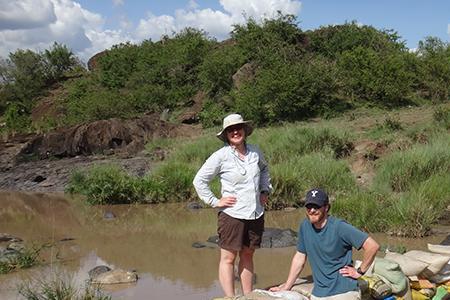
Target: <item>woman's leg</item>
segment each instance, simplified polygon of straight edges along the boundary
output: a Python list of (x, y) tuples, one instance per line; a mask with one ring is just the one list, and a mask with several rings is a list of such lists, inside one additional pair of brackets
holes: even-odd
[(219, 280), (226, 297), (234, 297), (234, 263), (237, 255), (237, 251), (228, 250), (221, 248), (220, 251), (219, 275)]
[(240, 258), (239, 261), (239, 267), (238, 269), (242, 287), (242, 291), (244, 295), (250, 293), (253, 289), (253, 255), (255, 250), (247, 247), (244, 247), (239, 253)]

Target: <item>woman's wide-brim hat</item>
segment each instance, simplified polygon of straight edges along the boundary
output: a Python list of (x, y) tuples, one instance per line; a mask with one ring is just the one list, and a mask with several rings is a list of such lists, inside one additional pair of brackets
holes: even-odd
[(227, 142), (226, 133), (226, 129), (231, 126), (235, 125), (242, 124), (244, 125), (245, 135), (246, 137), (251, 135), (252, 131), (253, 133), (253, 128), (251, 124), (250, 125), (251, 121), (244, 121), (243, 117), (239, 114), (231, 114), (229, 115), (223, 119), (223, 127), (221, 131), (216, 135), (219, 139), (225, 142)]

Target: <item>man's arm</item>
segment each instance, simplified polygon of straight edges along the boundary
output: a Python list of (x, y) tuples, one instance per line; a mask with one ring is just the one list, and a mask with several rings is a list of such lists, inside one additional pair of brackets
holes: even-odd
[(292, 260), (289, 274), (287, 279), (286, 282), (276, 287), (274, 287), (270, 288), (270, 291), (274, 291), (289, 290), (291, 289), (299, 275), (303, 269), (306, 261), (306, 256), (304, 253), (297, 251)]
[[(365, 240), (362, 246), (363, 252), (364, 250), (363, 256), (363, 260), (359, 269), (363, 273), (365, 273), (373, 262), (377, 252), (379, 249), (379, 245), (373, 238), (369, 237)], [(363, 275), (357, 271), (358, 270), (351, 266), (346, 266), (338, 271), (345, 277), (350, 277), (356, 279)]]

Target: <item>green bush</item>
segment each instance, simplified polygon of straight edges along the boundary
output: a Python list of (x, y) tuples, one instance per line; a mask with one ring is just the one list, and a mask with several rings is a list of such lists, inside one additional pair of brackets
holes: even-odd
[(66, 191), (70, 193), (76, 193), (85, 195), (89, 204), (124, 204), (144, 201), (144, 192), (142, 188), (142, 184), (140, 178), (135, 178), (129, 175), (121, 168), (115, 165), (97, 165), (92, 167), (85, 173), (81, 171), (75, 171), (72, 175), (68, 184)]
[(277, 123), (281, 120), (286, 121), (292, 121), (301, 120), (314, 115), (330, 113), (347, 105), (341, 102), (337, 96), (338, 90), (338, 81), (337, 70), (334, 63), (321, 57), (308, 57), (304, 59), (286, 62), (281, 58), (274, 58), (272, 64), (266, 68), (259, 69), (254, 80), (243, 84), (241, 88), (233, 91), (232, 95), (235, 101), (234, 110), (242, 113), (257, 124)]
[(433, 118), (436, 123), (443, 126), (444, 128), (449, 129), (450, 129), (450, 108), (447, 108), (439, 107), (435, 109), (433, 113)]
[(343, 90), (347, 98), (349, 98), (356, 104), (368, 104), (386, 107), (394, 107), (408, 104), (412, 95), (413, 89), (412, 90), (414, 74), (410, 72), (407, 65), (404, 53), (385, 53), (361, 46), (359, 46), (355, 49), (343, 52), (337, 61), (338, 68), (342, 74)]
[(19, 132), (25, 132), (29, 130), (31, 125), (31, 120), (29, 115), (26, 110), (26, 108), (22, 105), (14, 103), (9, 105), (5, 111), (4, 118), (7, 128), (12, 131)]

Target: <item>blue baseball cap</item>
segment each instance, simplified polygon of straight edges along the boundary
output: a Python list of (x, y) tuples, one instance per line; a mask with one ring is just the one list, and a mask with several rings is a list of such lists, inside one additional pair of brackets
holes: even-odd
[(321, 189), (315, 188), (310, 190), (309, 190), (306, 195), (305, 202), (305, 206), (309, 204), (314, 204), (320, 207), (329, 204), (329, 198), (326, 192)]

